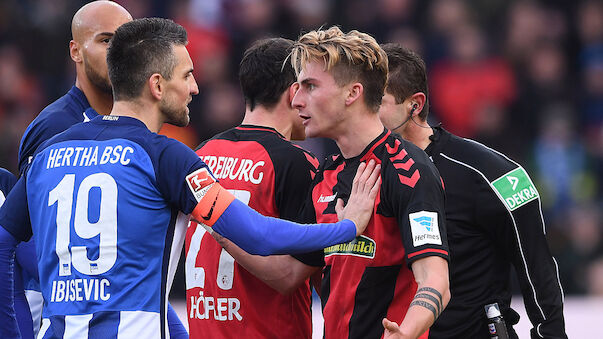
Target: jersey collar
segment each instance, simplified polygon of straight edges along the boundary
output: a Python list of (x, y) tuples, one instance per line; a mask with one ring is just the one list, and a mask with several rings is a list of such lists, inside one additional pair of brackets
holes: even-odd
[(367, 160), (370, 155), (374, 150), (378, 146), (384, 142), (391, 133), (388, 129), (384, 128), (383, 132), (370, 142), (360, 154), (352, 158), (346, 159), (340, 154), (337, 155), (337, 158), (334, 158), (334, 160), (340, 158), (344, 159), (344, 161), (348, 163), (356, 161), (363, 161)]
[(431, 142), (425, 150), (426, 153), (431, 157), (440, 153), (440, 152), (451, 137), (451, 133), (446, 130), (440, 125), (432, 128), (434, 133), (429, 137)]
[(142, 121), (132, 117), (124, 116), (110, 116), (99, 115), (90, 121), (92, 123), (107, 125), (132, 125), (142, 127), (148, 129), (146, 125)]
[(245, 131), (262, 131), (274, 133), (281, 137), (283, 139), (285, 139), (285, 137), (275, 129), (271, 127), (255, 125), (244, 124), (238, 125), (240, 126), (235, 127), (235, 129)]
[(82, 108), (82, 112), (84, 112), (90, 105), (85, 95), (79, 88), (74, 85), (69, 91), (68, 93), (80, 104)]

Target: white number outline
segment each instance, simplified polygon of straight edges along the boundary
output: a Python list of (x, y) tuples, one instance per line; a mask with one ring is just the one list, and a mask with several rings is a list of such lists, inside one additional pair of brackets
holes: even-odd
[[(114, 265), (117, 259), (117, 184), (112, 176), (106, 173), (95, 173), (84, 178), (78, 187), (77, 196), (75, 200), (74, 229), (77, 236), (83, 239), (89, 239), (99, 235), (99, 257), (95, 260), (89, 260), (87, 256), (87, 246), (73, 246), (69, 251), (71, 217), (74, 206), (73, 196), (75, 191), (75, 174), (66, 174), (60, 182), (49, 192), (48, 201), (48, 206), (57, 205), (56, 223), (57, 227), (55, 251), (59, 260), (59, 276), (70, 276), (72, 266), (79, 272), (86, 275), (100, 275), (110, 270)], [(91, 224), (88, 217), (89, 191), (96, 186), (101, 190), (99, 220)]]

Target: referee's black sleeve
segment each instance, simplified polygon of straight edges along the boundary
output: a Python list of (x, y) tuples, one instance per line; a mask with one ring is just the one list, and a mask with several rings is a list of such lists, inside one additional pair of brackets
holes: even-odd
[[(539, 194), (524, 169), (515, 165), (507, 174), (489, 183), (485, 181), (477, 199), (480, 203), (476, 211), (476, 217), (479, 224), (491, 226), (486, 228), (501, 253), (510, 261), (516, 270), (527, 313), (533, 326), (531, 333), (531, 338), (566, 338), (564, 327), (563, 306), (563, 295), (557, 272), (557, 265), (549, 250), (545, 235), (545, 230)], [(511, 189), (505, 191), (505, 185)], [(512, 190), (514, 184), (516, 189)]]

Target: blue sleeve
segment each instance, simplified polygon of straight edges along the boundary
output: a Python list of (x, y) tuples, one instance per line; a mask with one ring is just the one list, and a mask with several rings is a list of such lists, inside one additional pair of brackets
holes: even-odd
[[(5, 197), (6, 197), (15, 184), (17, 180), (17, 179), (12, 173), (7, 170), (3, 168), (0, 168), (0, 190)], [(3, 201), (2, 200), (4, 199), (0, 199), (0, 204), (1, 205)]]
[(175, 339), (188, 339), (189, 335), (186, 329), (180, 320), (177, 314), (169, 302), (168, 305), (168, 311), (167, 315), (168, 325), (168, 329), (170, 336), (170, 338)]
[(14, 289), (13, 285), (14, 263), (14, 255), (16, 246), (18, 241), (0, 225), (0, 338), (10, 339), (15, 338), (21, 338), (15, 313), (13, 294)]
[(17, 182), (11, 191), (0, 209), (0, 225), (14, 237), (20, 241), (26, 241), (30, 239), (32, 235), (32, 231), (30, 221), (27, 203), (26, 184), (26, 177), (22, 176)]
[(156, 175), (159, 189), (171, 204), (178, 207), (184, 214), (190, 214), (198, 203), (190, 190), (187, 185), (187, 176), (201, 168), (207, 168), (206, 164), (200, 159), (198, 155), (185, 145), (178, 141), (160, 136), (165, 139), (162, 145), (166, 145), (161, 148), (156, 165)]
[(14, 266), (14, 302), (15, 312), (20, 332), (23, 339), (34, 339), (33, 326), (33, 322), (31, 313), (24, 289), (22, 273), (22, 268), (17, 261)]
[(334, 224), (300, 224), (280, 219), (263, 216), (235, 198), (213, 226), (213, 230), (232, 241), (248, 253), (263, 255), (303, 253), (317, 250), (337, 244), (348, 242), (354, 239), (356, 235), (356, 228), (354, 223), (347, 219)]
[(21, 267), (29, 276), (39, 282), (36, 251), (34, 242), (33, 237), (27, 242), (23, 242), (18, 245), (16, 251), (16, 261)]

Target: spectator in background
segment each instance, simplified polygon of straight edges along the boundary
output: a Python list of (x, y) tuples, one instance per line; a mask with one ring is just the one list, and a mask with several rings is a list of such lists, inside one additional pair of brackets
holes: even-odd
[(500, 126), (506, 117), (507, 110), (516, 94), (516, 87), (515, 78), (509, 65), (501, 58), (494, 56), (488, 55), (484, 35), (476, 25), (467, 24), (454, 28), (450, 41), (450, 57), (437, 62), (431, 69), (430, 86), (433, 91), (432, 99), (433, 109), (448, 130), (463, 137), (475, 137), (481, 134), (488, 134)]
[(588, 290), (588, 294), (597, 297), (603, 297), (603, 252), (597, 259), (588, 266), (586, 280), (587, 278)]
[(545, 194), (543, 201), (546, 216), (552, 218), (563, 217), (565, 213), (579, 202), (590, 200), (596, 192), (596, 185), (593, 185), (592, 176), (587, 170), (588, 157), (584, 145), (580, 143), (574, 132), (573, 125), (575, 114), (571, 107), (560, 103), (542, 107), (541, 113), (542, 119), (541, 128), (534, 146), (534, 154), (536, 174), (536, 178)]
[[(561, 278), (564, 288), (574, 293), (585, 294), (600, 288), (595, 286), (594, 281), (601, 283), (602, 281), (589, 276), (590, 265), (603, 257), (603, 230), (601, 227), (601, 211), (598, 205), (590, 203), (583, 203), (564, 210), (565, 218), (557, 218), (558, 222), (563, 223), (557, 227), (565, 231), (559, 238), (563, 240), (557, 240), (560, 244), (558, 249), (559, 269)], [(593, 276), (598, 277), (597, 273)], [(559, 231), (555, 232), (559, 235)]]
[(24, 58), (22, 51), (15, 46), (11, 45), (0, 46), (0, 166), (8, 168), (16, 172), (13, 163), (17, 157), (19, 145), (19, 141), (25, 128), (30, 122), (34, 113), (38, 111), (43, 99), (41, 86), (37, 77), (31, 73), (27, 66), (23, 64)]

